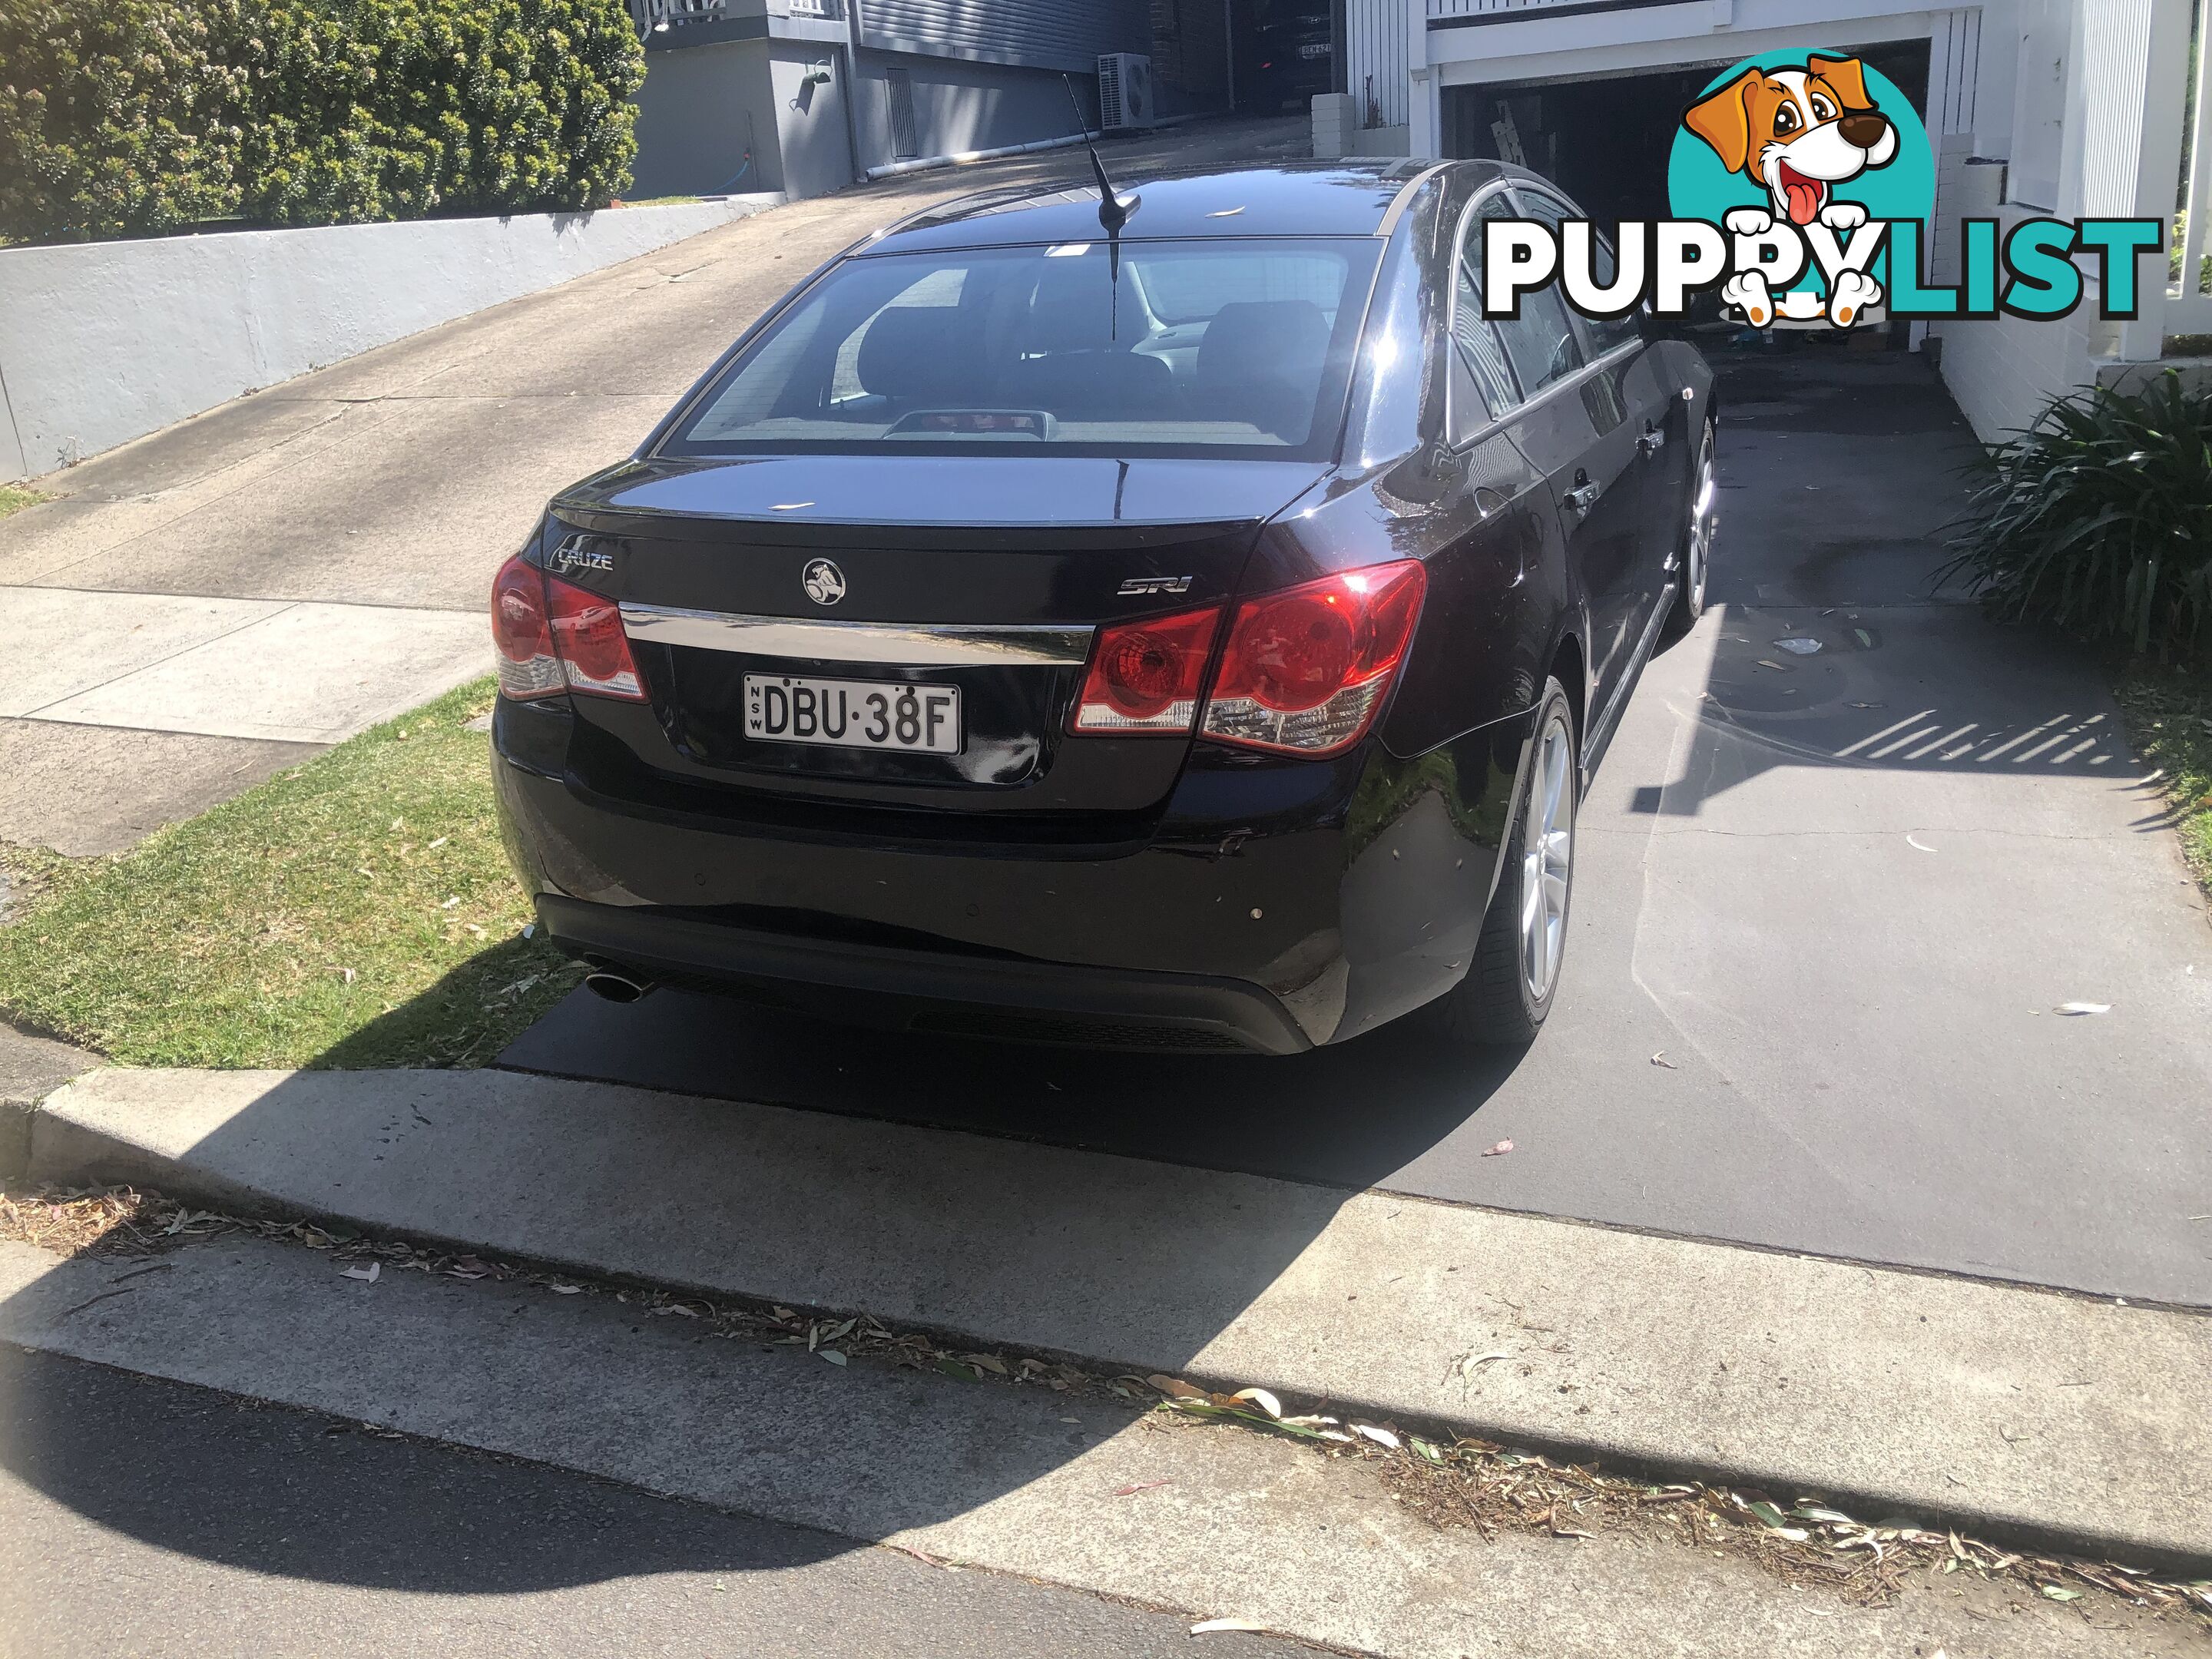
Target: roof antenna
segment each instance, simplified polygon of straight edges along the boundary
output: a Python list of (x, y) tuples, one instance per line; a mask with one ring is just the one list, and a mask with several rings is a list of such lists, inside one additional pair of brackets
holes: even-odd
[(1079, 131), (1088, 153), (1100, 194), (1098, 217), (1109, 238), (1109, 339), (1118, 343), (1118, 300), (1120, 251), (1119, 234), (1131, 216), (1140, 204), (1140, 198), (1133, 193), (1125, 198), (1117, 194), (1091, 140), (1089, 127), (1070, 76), (1063, 71), (1063, 81), (1078, 120)]
[(1089, 126), (1070, 76), (1063, 71), (1063, 80), (1078, 119), (1079, 131), (1085, 145), (1100, 193), (1099, 220), (1110, 238), (1117, 235), (1140, 203), (1140, 198), (1134, 194), (1124, 198), (1117, 195), (1091, 138)]

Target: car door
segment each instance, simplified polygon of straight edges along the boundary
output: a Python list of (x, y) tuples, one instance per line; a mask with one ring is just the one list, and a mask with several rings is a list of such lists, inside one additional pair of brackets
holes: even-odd
[[(1685, 512), (1681, 484), (1685, 464), (1679, 439), (1686, 424), (1676, 391), (1660, 374), (1661, 356), (1644, 337), (1635, 314), (1606, 319), (1574, 313), (1572, 319), (1595, 374), (1604, 378), (1607, 398), (1618, 401), (1626, 429), (1633, 434), (1638, 526), (1632, 564), (1620, 592), (1621, 650), (1632, 656), (1642, 643), (1658, 605), (1665, 599)], [(1524, 183), (1516, 183), (1513, 192), (1528, 216), (1557, 227), (1568, 219), (1585, 216), (1562, 196)], [(1595, 275), (1601, 286), (1609, 286), (1614, 278), (1614, 253), (1607, 238), (1594, 236)]]
[[(1522, 295), (1517, 318), (1492, 319), (1522, 401), (1511, 422), (1514, 442), (1548, 480), (1568, 554), (1570, 591), (1579, 590), (1588, 607), (1593, 713), (1606, 707), (1626, 660), (1620, 641), (1636, 603), (1639, 526), (1638, 448), (1615, 376), (1589, 366), (1557, 281)], [(1480, 269), (1480, 221), (1522, 217), (1511, 196), (1501, 191), (1480, 200), (1462, 263)]]

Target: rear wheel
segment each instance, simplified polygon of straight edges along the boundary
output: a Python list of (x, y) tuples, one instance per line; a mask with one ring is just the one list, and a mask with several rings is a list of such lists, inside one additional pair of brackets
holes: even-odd
[(1704, 423), (1697, 458), (1692, 474), (1686, 516), (1677, 563), (1678, 589), (1668, 626), (1668, 635), (1678, 637), (1687, 632), (1704, 611), (1710, 574), (1710, 562), (1715, 525), (1715, 428), (1710, 418)]
[(1499, 879), (1469, 971), (1461, 983), (1431, 1006), (1433, 1021), (1454, 1041), (1482, 1044), (1525, 1044), (1533, 1040), (1549, 1013), (1563, 961), (1573, 872), (1579, 771), (1573, 723), (1565, 690), (1554, 678), (1547, 681), (1538, 715), (1526, 783), (1504, 849)]

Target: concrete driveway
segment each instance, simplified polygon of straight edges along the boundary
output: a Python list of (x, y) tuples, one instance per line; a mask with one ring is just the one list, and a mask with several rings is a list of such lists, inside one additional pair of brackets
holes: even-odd
[[(1938, 383), (1916, 359), (1822, 356), (1726, 365), (1715, 606), (1691, 636), (1651, 664), (1586, 804), (1570, 964), (1552, 1024), (1526, 1056), (1469, 1060), (1401, 1027), (1292, 1060), (1133, 1059), (902, 1040), (860, 1046), (783, 1017), (667, 992), (623, 1009), (577, 994), (502, 1057), (514, 1066), (1048, 1140), (1138, 1156), (1771, 1247), (2203, 1306), (2212, 1303), (2212, 1163), (2202, 1114), (2212, 1093), (2212, 942), (2203, 905), (2093, 665), (2053, 641), (1998, 629), (1929, 589), (1972, 439)], [(2069, 1001), (2111, 1005), (2104, 1015), (2058, 1014)]]
[[(302, 376), (33, 484), (61, 498), (0, 521), (0, 602), (15, 648), (0, 665), (0, 839), (82, 855), (112, 850), (491, 667), (484, 605), (492, 572), (526, 536), (554, 490), (625, 455), (736, 335), (811, 267), (877, 227), (934, 201), (1012, 181), (1076, 175), (1088, 166), (1079, 149), (913, 176), (781, 208)], [(1307, 125), (1296, 119), (1213, 122), (1105, 148), (1117, 165), (1283, 158), (1306, 154)]]

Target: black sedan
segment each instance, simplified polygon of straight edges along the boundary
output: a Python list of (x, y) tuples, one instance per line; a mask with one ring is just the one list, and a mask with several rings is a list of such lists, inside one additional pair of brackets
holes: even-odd
[(507, 841), (545, 930), (617, 999), (665, 983), (713, 988), (848, 1021), (1042, 1042), (1284, 1054), (1351, 1037), (1416, 1008), (1465, 1040), (1526, 1042), (1543, 1023), (1559, 983), (1581, 791), (1656, 641), (1698, 615), (1706, 580), (1715, 428), (1711, 374), (1687, 343), (1569, 314), (1555, 291), (1528, 295), (1512, 322), (1481, 318), (1477, 228), (1484, 219), (1576, 214), (1542, 179), (1496, 163), (1341, 163), (1184, 175), (983, 195), (931, 210), (867, 239), (806, 279), (730, 349), (629, 460), (562, 492), (493, 592), (501, 693), (492, 732)]

